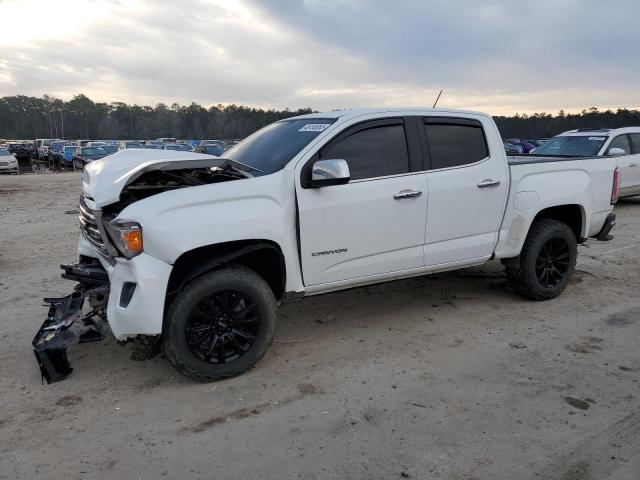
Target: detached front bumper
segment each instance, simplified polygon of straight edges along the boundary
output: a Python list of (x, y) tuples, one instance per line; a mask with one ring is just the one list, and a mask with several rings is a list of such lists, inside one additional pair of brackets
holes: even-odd
[[(105, 271), (97, 261), (86, 261), (75, 265), (61, 265), (64, 271), (61, 277), (79, 282), (73, 292), (65, 297), (43, 299), (49, 306), (47, 317), (38, 331), (32, 342), (36, 358), (43, 379), (50, 383), (62, 380), (72, 372), (67, 356), (67, 347), (75, 341), (75, 335), (71, 327), (76, 321), (81, 320), (88, 328), (80, 335), (79, 342), (83, 343), (102, 340), (104, 336), (102, 322), (105, 316), (105, 308), (108, 296), (108, 277)], [(92, 309), (88, 314), (83, 316), (82, 310), (86, 297)]]
[(76, 321), (80, 319), (82, 314), (82, 307), (84, 303), (85, 291), (81, 287), (69, 295), (61, 298), (45, 298), (44, 301), (50, 304), (47, 318), (38, 331), (32, 343), (37, 362), (43, 379), (50, 383), (62, 380), (72, 372), (67, 356), (67, 348), (75, 339), (74, 332), (68, 328)]

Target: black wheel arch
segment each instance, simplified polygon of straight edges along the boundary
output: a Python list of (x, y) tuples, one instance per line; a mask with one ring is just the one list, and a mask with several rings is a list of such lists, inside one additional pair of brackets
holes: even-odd
[(182, 289), (188, 282), (212, 270), (231, 263), (243, 265), (253, 270), (267, 282), (275, 295), (276, 299), (280, 299), (284, 296), (286, 280), (286, 269), (284, 256), (280, 247), (277, 243), (267, 240), (243, 240), (207, 245), (185, 252), (175, 261), (168, 281), (166, 298), (169, 299)]
[(532, 222), (531, 226), (543, 219), (557, 220), (569, 226), (575, 235), (577, 243), (583, 243), (586, 238), (586, 232), (583, 232), (585, 223), (585, 213), (583, 207), (577, 204), (566, 204), (546, 208), (537, 213)]

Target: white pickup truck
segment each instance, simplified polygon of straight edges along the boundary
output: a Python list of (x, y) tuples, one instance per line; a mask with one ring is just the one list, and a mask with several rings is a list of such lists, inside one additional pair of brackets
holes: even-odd
[[(533, 301), (557, 297), (567, 286), (576, 264), (577, 245), (592, 236), (605, 241), (616, 220), (612, 212), (618, 193), (615, 159), (507, 158), (496, 126), (489, 115), (460, 111), (428, 109), (341, 110), (280, 120), (258, 131), (224, 154), (224, 159), (194, 153), (128, 149), (87, 165), (84, 174), (80, 207), (79, 264), (64, 266), (63, 277), (80, 282), (70, 296), (50, 300), (49, 315), (32, 343), (43, 375), (49, 382), (64, 378), (71, 371), (65, 349), (74, 338), (70, 325), (81, 318), (90, 328), (80, 336), (80, 342), (102, 339), (101, 318), (107, 320), (117, 340), (158, 338), (169, 361), (182, 373), (196, 380), (207, 381), (239, 374), (257, 363), (272, 342), (277, 306), (281, 301), (374, 283), (479, 265), (493, 259), (503, 260), (512, 288)], [(85, 296), (92, 310), (81, 316)]]

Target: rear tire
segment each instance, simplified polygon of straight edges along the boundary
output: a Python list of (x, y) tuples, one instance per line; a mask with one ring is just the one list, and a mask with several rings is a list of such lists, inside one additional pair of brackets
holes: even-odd
[(537, 301), (549, 300), (558, 296), (567, 286), (575, 269), (577, 257), (577, 244), (575, 236), (570, 227), (562, 222), (550, 219), (544, 219), (534, 223), (531, 228), (524, 243), (520, 256), (507, 263), (506, 268), (507, 277), (510, 284), (519, 294), (529, 299)]
[(242, 266), (229, 266), (208, 273), (189, 282), (174, 299), (166, 313), (163, 326), (163, 348), (166, 356), (178, 371), (191, 379), (202, 382), (211, 381), (238, 375), (249, 369), (263, 357), (273, 340), (277, 304), (274, 294), (266, 281), (252, 270)]

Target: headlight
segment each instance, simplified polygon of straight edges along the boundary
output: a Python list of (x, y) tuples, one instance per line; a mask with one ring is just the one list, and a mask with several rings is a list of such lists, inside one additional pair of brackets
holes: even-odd
[(142, 229), (138, 223), (132, 222), (105, 222), (104, 225), (114, 245), (123, 256), (130, 259), (142, 253), (143, 249)]

